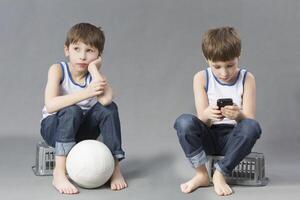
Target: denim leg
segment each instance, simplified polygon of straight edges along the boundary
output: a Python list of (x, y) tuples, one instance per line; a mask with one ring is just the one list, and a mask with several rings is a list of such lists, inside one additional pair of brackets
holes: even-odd
[(232, 171), (251, 151), (256, 141), (261, 135), (261, 130), (260, 126), (258, 122), (252, 119), (244, 119), (236, 125), (236, 126), (232, 131), (229, 136), (225, 146), (223, 150), (222, 149), (222, 154), (224, 154), (224, 158), (215, 164), (215, 168), (219, 171), (225, 175), (229, 175)]
[(124, 151), (122, 149), (121, 132), (120, 123), (117, 105), (113, 102), (105, 107), (98, 102), (90, 109), (86, 115), (76, 140), (80, 141), (86, 139), (96, 139), (99, 135), (101, 133), (104, 144), (109, 148), (113, 155), (116, 159), (120, 160), (124, 159), (125, 155)]
[(194, 168), (196, 168), (206, 163), (207, 159), (206, 154), (215, 154), (215, 146), (213, 136), (210, 131), (204, 123), (195, 116), (190, 114), (184, 114), (179, 117), (175, 120), (174, 128), (176, 129), (178, 138), (182, 148), (186, 156)]
[(76, 105), (72, 105), (74, 106), (69, 106), (59, 111), (54, 115), (49, 116), (42, 121), (41, 133), (44, 139), (48, 145), (55, 147), (55, 154), (58, 156), (66, 156), (75, 144), (75, 137), (82, 120), (82, 111), (80, 107)]
[(56, 137), (56, 132), (58, 121), (57, 116), (58, 115), (55, 114), (51, 115), (42, 120), (41, 125), (40, 132), (42, 137), (46, 143), (50, 146), (55, 147)]

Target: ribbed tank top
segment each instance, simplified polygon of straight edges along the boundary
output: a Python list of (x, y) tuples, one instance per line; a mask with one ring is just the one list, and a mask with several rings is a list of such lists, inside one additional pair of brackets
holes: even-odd
[[(60, 83), (60, 96), (70, 94), (84, 89), (87, 88), (90, 83), (92, 79), (90, 74), (89, 73), (86, 75), (85, 82), (83, 85), (77, 84), (72, 78), (69, 68), (68, 64), (65, 62), (60, 62), (60, 65), (62, 69), (63, 74), (62, 79)], [(96, 97), (92, 97), (92, 98), (87, 99), (77, 103), (76, 105), (80, 106), (81, 109), (86, 110), (90, 109), (96, 102), (97, 104), (97, 99)], [(48, 113), (45, 106), (43, 107), (42, 113), (43, 117), (41, 118), (43, 119), (50, 115), (54, 114), (56, 113)]]
[[(207, 94), (209, 102), (209, 105), (217, 105), (217, 99), (222, 98), (232, 98), (233, 102), (241, 108), (242, 108), (242, 100), (244, 89), (244, 84), (247, 73), (247, 70), (243, 69), (240, 69), (237, 76), (236, 80), (232, 83), (228, 84), (222, 83), (213, 73), (210, 67), (209, 67), (205, 70), (206, 72), (206, 87), (205, 87)], [(222, 119), (224, 120), (218, 121), (214, 121), (213, 124), (236, 124), (236, 120), (231, 120), (227, 118)]]

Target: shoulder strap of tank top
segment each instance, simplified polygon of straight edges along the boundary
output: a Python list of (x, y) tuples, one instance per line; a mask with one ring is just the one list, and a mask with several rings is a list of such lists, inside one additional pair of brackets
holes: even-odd
[(206, 77), (205, 75), (206, 79), (206, 83), (205, 87), (206, 93), (208, 91), (209, 83), (209, 75), (208, 68), (206, 68), (205, 71)]
[(62, 71), (62, 75), (61, 79), (60, 84), (63, 83), (64, 79), (65, 79), (65, 75), (67, 74), (65, 70), (66, 70), (66, 63), (64, 62), (60, 62), (60, 64)]
[(246, 80), (246, 79), (248, 71), (246, 69), (242, 69), (244, 72), (243, 81), (242, 79), (243, 84), (243, 88)]

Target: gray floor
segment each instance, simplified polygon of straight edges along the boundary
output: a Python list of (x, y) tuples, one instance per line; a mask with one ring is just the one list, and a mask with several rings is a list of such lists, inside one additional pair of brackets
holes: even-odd
[[(202, 188), (189, 195), (182, 194), (179, 189), (179, 184), (192, 176), (192, 171), (185, 159), (181, 151), (177, 146), (173, 146), (146, 144), (144, 147), (145, 152), (136, 152), (128, 146), (127, 159), (122, 162), (122, 169), (129, 185), (128, 189), (118, 192), (113, 192), (106, 186), (93, 190), (81, 189), (79, 195), (69, 196), (64, 198), (89, 199), (94, 199), (98, 197), (102, 199), (165, 199), (221, 199), (213, 191), (213, 187)], [(51, 185), (51, 181), (52, 177), (37, 177), (32, 173), (31, 168), (34, 162), (34, 157), (35, 143), (40, 138), (14, 137), (5, 136), (0, 138), (0, 155), (1, 159), (0, 168), (0, 173), (1, 181), (0, 183), (1, 199), (41, 199), (45, 200), (50, 199), (55, 199), (62, 197)], [(280, 199), (284, 198), (295, 199), (299, 198), (300, 190), (299, 160), (294, 159), (284, 156), (280, 156), (281, 160), (276, 159), (276, 156), (270, 156), (266, 161), (267, 175), (270, 179), (269, 185), (262, 187), (249, 187), (233, 186), (235, 194), (224, 199), (252, 199)]]

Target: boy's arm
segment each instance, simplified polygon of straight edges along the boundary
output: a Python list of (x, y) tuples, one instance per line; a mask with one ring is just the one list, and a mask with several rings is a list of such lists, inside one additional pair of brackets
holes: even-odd
[(60, 95), (59, 87), (60, 89), (60, 82), (62, 78), (62, 70), (59, 64), (55, 64), (50, 67), (50, 68), (48, 72), (48, 78), (45, 90), (45, 103), (46, 109), (48, 113), (52, 113), (60, 110), (65, 107), (72, 105), (73, 105), (92, 96), (90, 91), (86, 89), (78, 92), (62, 96), (58, 96)]
[(241, 110), (240, 115), (237, 120), (238, 121), (239, 121), (246, 118), (254, 119), (256, 114), (256, 85), (254, 76), (249, 72), (248, 71), (246, 78), (244, 86), (243, 100), (242, 111)]
[(205, 116), (204, 112), (209, 105), (208, 100), (207, 94), (205, 88), (205, 84), (206, 84), (204, 71), (201, 71), (194, 75), (193, 86), (195, 102), (196, 109), (197, 113), (197, 117), (208, 126), (210, 126), (212, 122), (210, 119)]
[(105, 82), (104, 93), (100, 95), (97, 96), (99, 102), (103, 105), (108, 105), (112, 102), (113, 96), (112, 88), (110, 86), (107, 82), (105, 77), (104, 76), (99, 70), (101, 66), (101, 57), (98, 58), (98, 59), (89, 64), (88, 70), (90, 73), (92, 77), (92, 81), (101, 81)]

